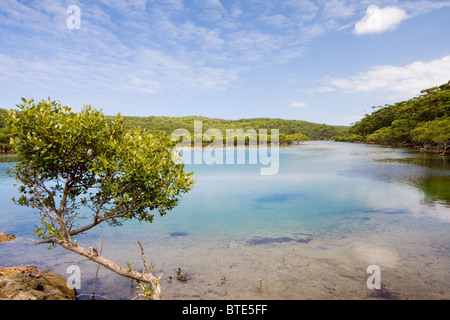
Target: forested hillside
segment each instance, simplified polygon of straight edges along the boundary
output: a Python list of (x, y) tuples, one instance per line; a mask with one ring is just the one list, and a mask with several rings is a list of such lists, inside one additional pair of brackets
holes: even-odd
[(340, 126), (334, 126), (323, 124), (319, 124), (296, 120), (289, 120), (265, 118), (261, 118), (234, 120), (227, 120), (210, 118), (193, 116), (187, 117), (161, 117), (152, 116), (148, 117), (124, 117), (126, 127), (131, 128), (139, 126), (149, 130), (159, 130), (171, 133), (178, 129), (187, 129), (192, 135), (194, 132), (194, 121), (201, 121), (203, 132), (209, 129), (219, 129), (225, 137), (226, 129), (241, 129), (246, 132), (249, 129), (255, 129), (258, 133), (260, 129), (266, 129), (270, 135), (271, 129), (278, 129), (280, 134), (280, 142), (298, 141), (313, 140), (327, 140), (336, 135), (342, 135), (347, 133), (348, 127)]
[(4, 114), (8, 113), (8, 110), (1, 108), (0, 109), (0, 153), (6, 153), (10, 151), (11, 150), (11, 146), (9, 144), (10, 138), (11, 136), (8, 131), (5, 127), (5, 123), (3, 119), (2, 118), (2, 114)]
[(333, 139), (340, 141), (355, 141), (376, 143), (394, 145), (404, 145), (417, 146), (421, 147), (423, 151), (431, 150), (447, 153), (450, 146), (450, 80), (448, 83), (428, 89), (422, 90), (419, 96), (411, 99), (382, 107), (372, 107), (376, 110), (370, 115), (366, 114), (363, 119), (357, 122), (350, 129), (348, 135), (334, 137)]
[[(348, 127), (342, 126), (334, 126), (323, 124), (318, 124), (304, 121), (263, 118), (246, 119), (236, 120), (226, 120), (194, 116), (184, 117), (167, 117), (161, 116), (137, 117), (127, 116), (123, 118), (125, 127), (131, 129), (139, 126), (144, 129), (155, 131), (163, 131), (169, 134), (173, 133), (176, 129), (184, 129), (190, 132), (193, 144), (194, 140), (194, 121), (201, 121), (203, 133), (209, 129), (217, 129), (221, 131), (225, 143), (227, 129), (237, 130), (242, 129), (244, 133), (235, 135), (235, 144), (242, 140), (246, 143), (249, 143), (249, 138), (246, 131), (253, 128), (258, 134), (260, 129), (267, 130), (269, 143), (271, 139), (270, 133), (272, 129), (279, 129), (279, 141), (282, 145), (311, 140), (327, 140), (337, 135), (346, 135), (348, 131)], [(11, 136), (0, 117), (0, 153), (6, 153), (11, 151), (9, 141)], [(0, 114), (7, 113), (8, 110), (0, 108)], [(204, 144), (209, 144), (208, 138)], [(111, 115), (110, 119), (114, 119)], [(200, 139), (204, 138), (203, 135)]]

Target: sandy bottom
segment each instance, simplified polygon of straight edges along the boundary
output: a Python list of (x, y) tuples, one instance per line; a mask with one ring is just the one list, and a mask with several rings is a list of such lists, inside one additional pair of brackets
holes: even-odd
[[(393, 232), (398, 226), (393, 225), (392, 229), (370, 230), (370, 223), (366, 231), (355, 233), (336, 233), (323, 237), (317, 235), (308, 243), (291, 242), (251, 245), (244, 241), (237, 241), (229, 243), (207, 243), (195, 248), (195, 257), (190, 256), (189, 243), (174, 245), (178, 249), (170, 253), (181, 260), (180, 267), (188, 273), (189, 279), (186, 283), (171, 282), (164, 285), (165, 298), (170, 299), (326, 299), (450, 299), (450, 276), (448, 272), (450, 265), (450, 247), (447, 234), (431, 233), (425, 238), (420, 238), (426, 231), (417, 229), (417, 239), (405, 238), (405, 233)], [(381, 276), (381, 290), (368, 289), (366, 283), (369, 276), (366, 269), (371, 265), (380, 266)], [(446, 241), (446, 247), (441, 246)]]
[[(138, 244), (132, 250), (129, 245), (139, 240), (143, 243), (148, 260), (155, 264), (155, 275), (164, 272), (162, 283), (164, 299), (207, 299), (218, 300), (249, 299), (285, 300), (324, 299), (450, 299), (450, 242), (448, 230), (449, 224), (438, 219), (411, 215), (393, 215), (385, 214), (368, 218), (363, 216), (350, 219), (343, 218), (333, 229), (323, 233), (270, 234), (266, 237), (242, 236), (234, 239), (204, 238), (183, 233), (143, 237), (142, 233), (135, 236), (117, 237), (113, 233), (104, 235), (104, 255), (124, 265), (131, 262), (133, 268), (142, 269)], [(37, 265), (41, 268), (49, 268), (68, 278), (67, 267), (73, 264), (79, 265), (81, 272), (81, 288), (78, 292), (80, 299), (90, 299), (94, 284), (96, 265), (62, 249), (46, 250), (45, 245), (37, 247), (28, 245), (25, 239), (20, 238), (4, 244), (0, 248), (7, 257), (9, 250), (14, 258), (10, 261), (0, 261), (0, 266), (12, 263), (16, 264)], [(100, 268), (96, 288), (97, 299), (132, 299), (137, 295), (135, 282), (118, 276), (106, 269)], [(366, 269), (372, 265), (379, 266), (381, 273), (381, 289), (368, 289), (366, 282), (370, 275)], [(177, 281), (178, 267), (188, 281)]]

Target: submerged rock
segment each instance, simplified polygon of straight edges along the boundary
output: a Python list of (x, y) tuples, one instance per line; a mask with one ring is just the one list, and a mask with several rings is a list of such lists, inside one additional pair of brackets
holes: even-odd
[(184, 237), (188, 235), (188, 233), (184, 232), (173, 232), (169, 234), (172, 237)]
[(28, 267), (18, 267), (0, 268), (0, 300), (76, 300), (76, 293), (75, 289), (69, 289), (66, 280), (59, 275), (49, 270), (39, 271), (37, 267), (30, 266)]
[(267, 237), (256, 237), (247, 241), (248, 245), (253, 245), (251, 246), (260, 245), (266, 245), (283, 243), (290, 242), (305, 243), (309, 243), (312, 239), (311, 235), (307, 237), (295, 237), (297, 238), (290, 237), (279, 237), (275, 238)]
[(0, 232), (0, 243), (1, 243), (5, 242), (10, 241), (16, 238), (16, 236), (8, 234), (5, 234)]
[(259, 197), (253, 200), (256, 202), (267, 203), (279, 203), (286, 202), (292, 200), (294, 200), (300, 198), (305, 198), (304, 195), (298, 194), (294, 194), (280, 193), (282, 194), (275, 193), (277, 194), (272, 194), (264, 196)]
[(397, 292), (393, 292), (389, 290), (383, 285), (381, 285), (381, 289), (373, 290), (367, 296), (367, 298), (371, 299), (390, 300), (400, 300), (399, 295)]

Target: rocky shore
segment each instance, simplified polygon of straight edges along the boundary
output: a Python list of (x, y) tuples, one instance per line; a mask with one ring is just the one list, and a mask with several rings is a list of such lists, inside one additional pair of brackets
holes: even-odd
[[(49, 270), (40, 271), (36, 266), (26, 266), (24, 267), (8, 267), (0, 268), (0, 300), (76, 300), (76, 293), (75, 289), (69, 289), (66, 280), (61, 276)], [(0, 243), (13, 240), (17, 237), (8, 234), (0, 233)]]
[(69, 289), (65, 279), (59, 275), (49, 270), (39, 271), (37, 267), (31, 266), (25, 267), (16, 267), (0, 268), (0, 300), (76, 300), (76, 293), (75, 289)]
[(0, 243), (1, 243), (5, 242), (10, 241), (16, 238), (14, 235), (6, 234), (0, 232)]

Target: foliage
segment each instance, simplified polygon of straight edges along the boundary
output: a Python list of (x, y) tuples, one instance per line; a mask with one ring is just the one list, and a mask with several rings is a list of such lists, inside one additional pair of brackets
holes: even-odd
[(337, 140), (344, 141), (361, 141), (392, 144), (412, 144), (419, 145), (430, 144), (444, 151), (448, 148), (450, 141), (448, 134), (448, 123), (450, 116), (450, 81), (440, 86), (422, 90), (419, 96), (411, 99), (382, 107), (372, 107), (376, 110), (370, 115), (366, 114), (363, 119), (354, 124), (349, 130), (349, 135), (333, 137)]
[(449, 146), (450, 142), (450, 117), (442, 118), (430, 121), (420, 123), (411, 133), (412, 136), (415, 141), (425, 144), (434, 144), (445, 150)]
[(5, 128), (0, 128), (0, 153), (9, 153), (12, 151), (12, 147), (10, 144), (10, 139), (12, 138), (12, 134)]
[(162, 216), (177, 205), (182, 193), (188, 192), (193, 186), (192, 174), (185, 173), (183, 165), (171, 161), (175, 146), (167, 134), (156, 134), (137, 128), (133, 130), (125, 129), (120, 115), (107, 120), (102, 113), (86, 105), (80, 113), (75, 113), (69, 108), (49, 99), (35, 104), (33, 100), (23, 100), (23, 104), (17, 106), (19, 111), (11, 110), (5, 118), (6, 126), (13, 136), (11, 144), (22, 158), (12, 171), (21, 184), (19, 188), (20, 198), (14, 200), (17, 204), (30, 207), (39, 211), (41, 222), (34, 231), (42, 243), (58, 244), (64, 248), (81, 255), (121, 275), (150, 285), (146, 292), (153, 299), (161, 299), (160, 281), (162, 274), (157, 278), (152, 273), (152, 268), (146, 263), (143, 246), (139, 243), (146, 273), (125, 268), (102, 256), (98, 249), (92, 248), (87, 249), (77, 244), (75, 237), (104, 222), (116, 226), (130, 219), (152, 222), (154, 216), (152, 212), (156, 209)]
[(410, 133), (417, 123), (416, 121), (407, 119), (399, 119), (393, 121), (390, 126), (384, 127), (381, 128), (366, 137), (366, 141), (371, 141), (381, 143), (402, 143), (412, 142), (411, 134)]
[(21, 157), (13, 172), (17, 180), (21, 183), (19, 189), (21, 197), (14, 201), (18, 204), (39, 210), (41, 221), (35, 232), (42, 243), (58, 244), (67, 249), (82, 255), (122, 275), (151, 284), (154, 297), (160, 297), (159, 280), (151, 274), (151, 268), (147, 268), (148, 274), (143, 274), (124, 268), (101, 256), (96, 249), (86, 249), (73, 242), (76, 236), (104, 222), (116, 226), (130, 219), (152, 222), (155, 209), (162, 216), (177, 205), (182, 194), (187, 192), (193, 187), (192, 173), (186, 174), (183, 164), (177, 164), (171, 160), (175, 145), (167, 134), (156, 134), (137, 128), (130, 130), (125, 129), (120, 115), (107, 120), (102, 113), (86, 105), (80, 113), (74, 113), (71, 109), (56, 102), (43, 100), (36, 105), (33, 100), (22, 99), (24, 104), (18, 105), (19, 112), (11, 110), (5, 120), (8, 128), (13, 136), (12, 145)]
[(8, 114), (8, 110), (0, 108), (0, 153), (7, 153), (11, 152), (12, 148), (10, 144), (10, 139), (12, 136), (9, 129), (5, 127), (5, 122), (4, 117)]
[[(210, 129), (218, 129), (225, 138), (226, 130), (235, 130), (242, 129), (245, 133), (249, 130), (254, 130), (258, 133), (260, 129), (266, 129), (269, 135), (272, 129), (278, 129), (280, 134), (280, 143), (294, 141), (295, 137), (288, 137), (291, 135), (301, 134), (312, 140), (326, 140), (336, 135), (343, 135), (347, 133), (348, 128), (344, 126), (334, 126), (323, 124), (319, 124), (296, 120), (289, 120), (265, 118), (244, 119), (236, 120), (227, 120), (193, 116), (185, 117), (163, 117), (152, 116), (148, 117), (124, 117), (124, 124), (126, 128), (134, 128), (139, 126), (149, 130), (159, 130), (170, 134), (178, 129), (185, 129), (189, 131), (193, 137), (194, 131), (194, 121), (202, 121), (202, 131), (205, 132)], [(286, 141), (282, 140), (281, 137), (287, 137)]]
[(331, 138), (331, 139), (335, 141), (350, 142), (364, 142), (365, 140), (365, 139), (362, 135), (354, 134), (347, 134), (349, 135), (339, 136), (335, 136)]
[[(183, 165), (172, 162), (171, 156), (174, 145), (167, 135), (155, 135), (142, 129), (126, 130), (123, 126), (123, 121), (119, 114), (113, 121), (107, 121), (101, 112), (97, 111), (86, 105), (80, 113), (74, 113), (71, 109), (53, 101), (42, 101), (36, 105), (33, 100), (24, 100), (24, 104), (18, 106), (21, 112), (11, 111), (6, 120), (9, 127), (14, 135), (13, 146), (21, 156), (21, 161), (14, 167), (14, 174), (22, 184), (20, 191), (22, 195), (17, 204), (33, 207), (44, 213), (47, 223), (41, 237), (52, 239), (56, 237), (54, 232), (50, 233), (49, 225), (60, 231), (58, 236), (67, 239), (104, 221), (116, 225), (129, 219), (152, 222), (153, 216), (150, 212), (157, 209), (162, 216), (177, 205), (180, 195), (190, 190), (193, 184), (190, 174), (185, 174)], [(77, 224), (87, 220), (86, 216), (78, 217), (81, 204), (88, 207), (93, 213), (91, 224), (81, 227)]]
[(8, 110), (1, 108), (0, 109), (0, 128), (4, 128), (5, 126), (5, 120), (3, 119), (3, 115), (7, 115), (8, 114)]
[[(248, 145), (252, 142), (250, 133), (253, 129), (256, 133), (256, 140), (259, 144), (259, 130), (267, 130), (267, 140), (271, 143), (271, 130), (275, 129), (279, 130), (279, 144), (285, 144), (300, 143), (304, 141), (315, 140), (328, 140), (335, 136), (342, 136), (346, 135), (348, 131), (348, 127), (342, 126), (334, 126), (323, 124), (318, 124), (305, 121), (264, 118), (245, 119), (235, 120), (226, 120), (194, 116), (182, 117), (159, 117), (155, 116), (145, 117), (122, 117), (123, 125), (124, 129), (135, 129), (139, 127), (148, 131), (152, 132), (156, 135), (164, 134), (171, 134), (178, 129), (186, 129), (191, 135), (186, 139), (191, 141), (192, 146), (196, 138), (201, 141), (201, 145), (206, 146), (215, 140), (215, 136), (206, 132), (213, 130), (217, 130), (221, 133), (223, 144), (227, 144), (226, 137), (226, 130), (234, 130), (237, 132), (234, 139), (235, 145), (240, 144)], [(12, 146), (8, 143), (13, 134), (2, 129), (2, 123), (0, 117), (0, 148), (0, 152), (12, 152)], [(194, 121), (202, 121), (202, 136), (194, 136)], [(105, 116), (108, 121), (113, 122), (115, 118), (111, 116)], [(7, 110), (0, 109), (0, 113), (7, 113)], [(241, 129), (242, 133), (238, 133)]]
[(282, 134), (279, 135), (279, 139), (280, 143), (285, 143), (289, 145), (295, 143), (301, 143), (306, 141), (310, 141), (310, 138), (305, 135), (301, 133), (295, 133), (297, 134), (292, 134), (288, 135)]

